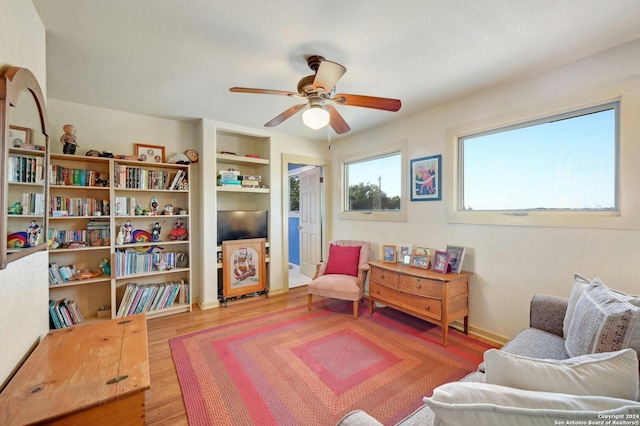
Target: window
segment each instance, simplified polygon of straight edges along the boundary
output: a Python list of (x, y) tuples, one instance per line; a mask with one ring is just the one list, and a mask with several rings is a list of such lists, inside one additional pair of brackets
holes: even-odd
[(511, 212), (505, 214), (522, 215), (537, 212), (618, 212), (618, 138), (619, 102), (606, 104), (484, 132), (458, 137), (458, 211), (486, 211)]
[(289, 212), (299, 212), (299, 199), (300, 179), (298, 175), (289, 176)]
[(406, 172), (404, 151), (405, 143), (400, 143), (375, 153), (362, 156), (353, 156), (342, 161), (343, 206), (342, 213), (343, 218), (370, 220), (406, 220), (406, 189), (405, 180)]

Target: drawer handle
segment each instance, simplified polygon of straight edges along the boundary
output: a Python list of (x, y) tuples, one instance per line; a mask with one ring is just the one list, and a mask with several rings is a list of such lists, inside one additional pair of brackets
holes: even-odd
[(421, 284), (418, 282), (416, 285), (417, 289), (421, 289)]
[(376, 290), (376, 294), (379, 294), (380, 292), (380, 290)]
[(430, 310), (430, 306), (428, 305), (426, 305), (425, 308), (428, 312)]

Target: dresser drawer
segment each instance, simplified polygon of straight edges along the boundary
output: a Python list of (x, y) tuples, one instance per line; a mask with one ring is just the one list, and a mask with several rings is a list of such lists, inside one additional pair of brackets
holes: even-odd
[(399, 274), (395, 272), (388, 271), (384, 269), (376, 267), (371, 267), (371, 281), (375, 281), (378, 283), (389, 287), (396, 288), (398, 287)]
[(411, 276), (403, 275), (400, 276), (399, 287), (400, 290), (430, 297), (441, 299), (442, 295), (442, 282)]
[(378, 300), (383, 304), (387, 303), (399, 307), (406, 311), (412, 312), (441, 321), (441, 301), (436, 299), (416, 295), (400, 291), (380, 284), (372, 281), (370, 284), (369, 294), (373, 299)]

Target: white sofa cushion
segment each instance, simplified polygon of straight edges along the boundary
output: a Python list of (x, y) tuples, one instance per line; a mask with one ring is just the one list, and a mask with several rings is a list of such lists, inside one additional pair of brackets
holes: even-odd
[(591, 280), (588, 279), (574, 272), (574, 283), (572, 288), (571, 293), (568, 299), (567, 307), (563, 324), (563, 337), (566, 338), (568, 334), (570, 324), (575, 308), (575, 306), (582, 293)]
[(424, 398), (424, 402), (435, 412), (434, 426), (450, 426), (471, 425), (475, 426), (490, 425), (547, 426), (570, 420), (593, 421), (604, 421), (613, 419), (615, 415), (640, 414), (640, 403), (628, 400), (604, 397), (582, 396), (516, 389), (504, 386), (490, 384), (459, 382), (454, 382), (440, 386), (434, 390), (432, 398)]
[(614, 351), (627, 348), (632, 340), (631, 336), (640, 331), (636, 329), (640, 313), (640, 309), (627, 301), (620, 295), (612, 291), (602, 284), (597, 278), (590, 282), (580, 296), (576, 305), (565, 342), (566, 350), (570, 357), (593, 353)]
[(614, 398), (629, 399), (634, 401), (638, 400), (638, 385), (639, 379), (637, 353), (631, 349), (625, 349), (620, 351), (585, 355), (564, 360), (538, 359), (512, 354), (496, 349), (489, 349), (484, 355), (486, 378), (487, 383), (534, 391), (553, 392), (587, 396), (602, 396)]

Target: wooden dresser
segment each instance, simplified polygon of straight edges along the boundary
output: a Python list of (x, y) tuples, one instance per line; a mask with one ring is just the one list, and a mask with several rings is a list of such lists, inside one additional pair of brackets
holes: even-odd
[(145, 391), (150, 387), (146, 319), (144, 313), (134, 316), (103, 321), (49, 332), (28, 358), (0, 395), (0, 425), (48, 424), (61, 425), (145, 425)]
[(448, 325), (455, 320), (463, 318), (464, 322), (464, 332), (468, 335), (468, 280), (471, 273), (463, 271), (459, 274), (451, 273), (444, 274), (425, 269), (421, 269), (398, 263), (387, 263), (379, 261), (368, 262), (371, 268), (369, 288), (370, 306), (370, 314), (374, 309), (374, 302), (379, 302), (385, 305), (438, 325), (442, 326), (442, 345), (447, 347)]

